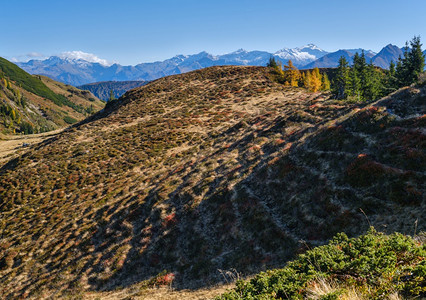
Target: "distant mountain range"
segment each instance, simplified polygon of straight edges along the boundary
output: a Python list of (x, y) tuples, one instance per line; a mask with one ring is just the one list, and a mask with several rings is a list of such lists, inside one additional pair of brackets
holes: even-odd
[(357, 49), (353, 49), (339, 50), (335, 52), (329, 53), (303, 67), (304, 68), (309, 69), (317, 67), (320, 68), (330, 68), (337, 67), (340, 57), (345, 57), (349, 64), (353, 64), (353, 58), (356, 53), (360, 54), (364, 51), (365, 56), (368, 63), (372, 62), (376, 66), (380, 67), (384, 69), (388, 69), (391, 62), (392, 61), (396, 63), (399, 57), (403, 55), (403, 49), (391, 44), (389, 44), (382, 49), (379, 53), (375, 53), (371, 50)]
[(104, 81), (148, 81), (160, 78), (165, 76), (183, 73), (212, 66), (223, 65), (244, 65), (265, 66), (272, 55), (279, 61), (285, 64), (290, 58), (296, 67), (300, 68), (309, 63), (327, 54), (327, 52), (312, 44), (302, 47), (290, 49), (286, 48), (280, 50), (275, 53), (271, 53), (264, 51), (248, 51), (241, 49), (231, 53), (222, 55), (213, 55), (206, 52), (202, 52), (192, 55), (178, 55), (172, 58), (166, 60), (149, 63), (143, 63), (133, 66), (124, 66), (117, 64), (109, 65), (101, 60), (95, 61), (89, 61), (74, 55), (53, 56), (45, 60), (31, 60), (27, 62), (16, 63), (22, 68), (30, 73), (35, 74), (45, 75), (71, 85), (78, 86), (90, 83)]
[(320, 68), (324, 68), (337, 67), (340, 57), (344, 56), (349, 63), (352, 64), (354, 55), (355, 56), (356, 53), (361, 54), (363, 50), (364, 52), (368, 63), (372, 58), (376, 56), (376, 54), (370, 50), (358, 49), (348, 49), (346, 50), (339, 50), (335, 52), (330, 53), (304, 66), (304, 68), (309, 69), (317, 67)]
[(395, 64), (396, 63), (398, 58), (403, 57), (404, 51), (403, 47), (402, 49), (398, 47), (391, 44), (390, 44), (385, 47), (375, 56), (372, 59), (373, 64), (382, 68), (389, 68), (389, 66), (392, 60)]
[[(285, 48), (273, 53), (262, 51), (248, 51), (241, 49), (231, 53), (222, 55), (214, 55), (204, 52), (192, 55), (178, 55), (167, 60), (148, 63), (143, 63), (133, 66), (123, 66), (119, 64), (109, 64), (104, 60), (100, 59), (87, 61), (83, 56), (69, 55), (53, 56), (44, 60), (32, 60), (16, 64), (31, 74), (45, 75), (62, 82), (76, 86), (80, 86), (85, 84), (104, 81), (148, 81), (171, 75), (179, 74), (212, 66), (223, 65), (243, 65), (262, 66), (266, 65), (270, 57), (273, 57), (285, 65), (290, 59), (295, 66), (301, 69), (336, 67), (341, 56), (345, 57), (351, 64), (354, 54), (364, 52), (368, 62), (372, 61), (377, 67), (388, 68), (391, 61), (397, 62), (399, 56), (403, 56), (403, 50), (397, 46), (388, 44), (378, 54), (370, 50), (358, 49), (344, 49), (329, 53), (312, 44), (296, 48)], [(92, 57), (89, 53), (85, 57)], [(77, 51), (67, 53), (77, 53)]]

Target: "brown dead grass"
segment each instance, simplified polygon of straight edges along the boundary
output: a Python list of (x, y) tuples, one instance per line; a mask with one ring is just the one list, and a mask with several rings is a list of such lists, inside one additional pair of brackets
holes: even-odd
[(84, 294), (83, 299), (92, 300), (99, 299), (112, 300), (119, 299), (150, 300), (178, 300), (182, 299), (193, 300), (200, 300), (211, 299), (224, 293), (235, 287), (235, 284), (228, 284), (226, 285), (221, 285), (206, 289), (188, 290), (173, 290), (167, 287), (152, 288), (140, 290), (140, 291), (130, 288), (112, 292), (92, 292)]
[(51, 138), (55, 136), (65, 129), (59, 129), (57, 130), (38, 134), (26, 135), (0, 135), (0, 167), (8, 161), (14, 158), (27, 152), (31, 149), (31, 146), (39, 143), (47, 139)]
[[(362, 293), (353, 287), (347, 287), (337, 283), (331, 280), (320, 278), (309, 285), (307, 299), (315, 300), (322, 299), (335, 293), (338, 295), (338, 299), (343, 300), (363, 300), (370, 299), (366, 296), (362, 295)], [(402, 299), (400, 295), (396, 292), (391, 294), (391, 295), (383, 299), (394, 300), (398, 300)]]

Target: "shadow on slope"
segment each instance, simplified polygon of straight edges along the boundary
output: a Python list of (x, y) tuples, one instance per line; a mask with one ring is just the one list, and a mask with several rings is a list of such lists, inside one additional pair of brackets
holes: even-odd
[[(418, 224), (417, 230), (424, 230), (425, 218), (424, 186), (425, 178), (425, 137), (421, 130), (425, 126), (424, 107), (426, 91), (411, 87), (404, 89), (365, 108), (356, 110), (323, 126), (305, 129), (293, 134), (293, 145), (272, 146), (269, 142), (259, 146), (249, 164), (243, 155), (238, 157), (238, 166), (205, 186), (205, 178), (200, 180), (194, 185), (193, 190), (207, 188), (203, 201), (199, 203), (196, 196), (185, 193), (185, 184), (167, 195), (168, 215), (161, 220), (161, 212), (154, 213), (159, 219), (150, 219), (149, 235), (135, 236), (132, 242), (134, 252), (129, 252), (123, 267), (104, 288), (113, 288), (132, 278), (130, 284), (147, 278), (144, 274), (155, 274), (165, 268), (179, 274), (176, 288), (188, 288), (217, 283), (223, 279), (218, 270), (237, 269), (241, 274), (248, 275), (263, 269), (282, 265), (293, 255), (304, 248), (324, 243), (338, 232), (344, 231), (353, 236), (365, 231), (370, 224), (385, 231), (412, 234)], [(228, 130), (226, 135), (233, 143), (219, 151), (247, 150), (256, 137), (268, 136), (282, 127), (283, 121), (280, 116), (260, 129), (238, 141), (231, 135), (240, 124)], [(181, 175), (189, 178), (206, 162), (206, 158), (190, 166), (191, 171)], [(224, 168), (221, 164), (211, 172), (219, 175)], [(147, 249), (141, 256), (134, 254), (141, 248)]]

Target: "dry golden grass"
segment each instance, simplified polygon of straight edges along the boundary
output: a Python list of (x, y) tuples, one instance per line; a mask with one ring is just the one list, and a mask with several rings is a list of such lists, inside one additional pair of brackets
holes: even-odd
[[(342, 300), (366, 300), (371, 298), (363, 295), (362, 292), (357, 290), (354, 286), (349, 287), (341, 285), (331, 280), (321, 278), (310, 283), (307, 289), (307, 299), (318, 300), (328, 295), (336, 295), (337, 299)], [(402, 299), (399, 294), (395, 292), (388, 297), (383, 299), (392, 300), (400, 300)]]
[(225, 285), (217, 286), (205, 289), (189, 290), (173, 290), (167, 287), (152, 288), (136, 291), (129, 288), (113, 292), (100, 292), (86, 293), (83, 295), (83, 299), (91, 300), (100, 299), (110, 300), (123, 299), (146, 300), (179, 300), (183, 299), (188, 300), (209, 300), (226, 292), (235, 287), (234, 283)]
[(0, 135), (0, 167), (5, 163), (10, 160), (31, 150), (31, 146), (40, 143), (45, 140), (55, 136), (64, 130), (62, 129), (56, 130), (38, 134), (26, 135)]
[(310, 283), (310, 287), (307, 290), (307, 299), (317, 300), (321, 299), (325, 296), (329, 295), (334, 294), (336, 295), (338, 299), (345, 300), (364, 300), (368, 299), (364, 297), (352, 287), (348, 289), (332, 281), (321, 278), (314, 282)]

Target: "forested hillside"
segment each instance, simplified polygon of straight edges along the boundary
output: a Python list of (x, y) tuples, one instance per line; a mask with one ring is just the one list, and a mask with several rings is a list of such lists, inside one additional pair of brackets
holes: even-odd
[(12, 63), (0, 57), (0, 131), (7, 134), (11, 134), (20, 133), (25, 134), (49, 131), (75, 123), (81, 120), (102, 108), (104, 104), (89, 92), (79, 90), (71, 86), (56, 82), (46, 77), (30, 75)]
[(102, 100), (107, 101), (115, 99), (120, 97), (126, 92), (134, 88), (142, 86), (148, 83), (147, 81), (107, 81), (105, 82), (99, 82), (78, 86), (79, 89), (83, 90), (87, 90), (94, 94), (97, 97)]

